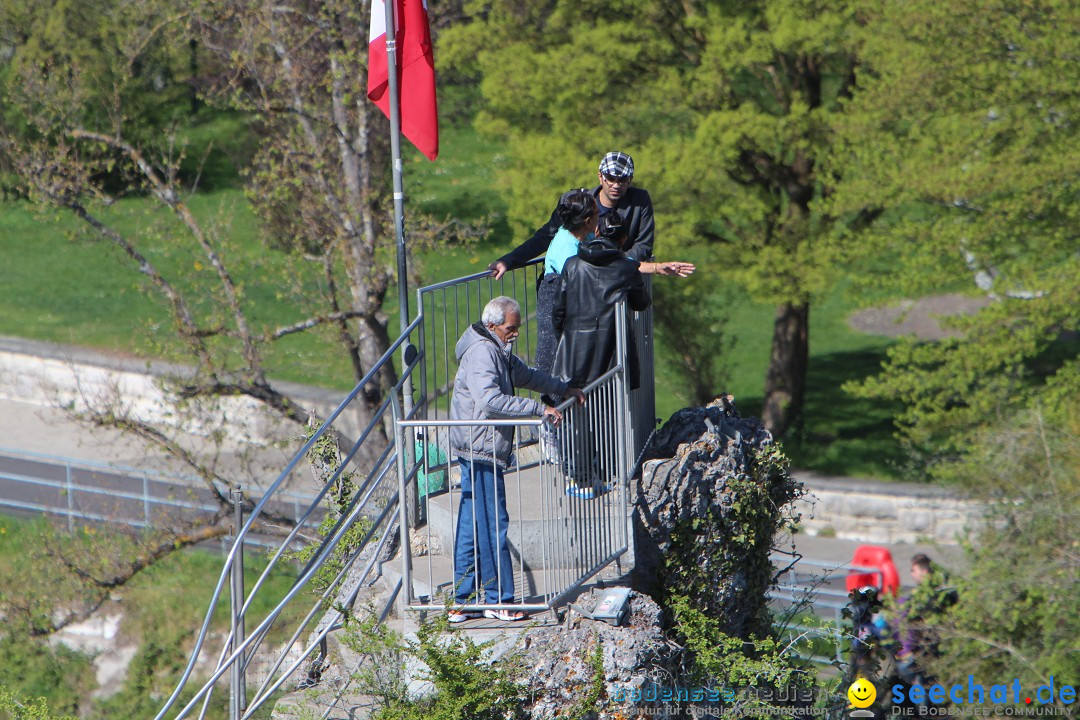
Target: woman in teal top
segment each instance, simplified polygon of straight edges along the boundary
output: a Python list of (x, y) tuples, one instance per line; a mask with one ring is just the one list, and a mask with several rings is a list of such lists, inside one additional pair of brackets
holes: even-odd
[(594, 233), (599, 215), (595, 199), (587, 189), (574, 189), (563, 194), (556, 210), (562, 225), (551, 242), (545, 257), (545, 274), (539, 284), (537, 298), (537, 345), (535, 357), (535, 367), (550, 374), (558, 341), (558, 337), (553, 326), (553, 312), (560, 288), (560, 273), (566, 260), (577, 255), (579, 241), (586, 241)]
[(577, 255), (579, 243), (587, 241), (594, 231), (590, 231), (585, 237), (579, 237), (564, 226), (558, 230), (551, 243), (545, 257), (545, 274), (555, 273), (561, 274), (566, 260)]

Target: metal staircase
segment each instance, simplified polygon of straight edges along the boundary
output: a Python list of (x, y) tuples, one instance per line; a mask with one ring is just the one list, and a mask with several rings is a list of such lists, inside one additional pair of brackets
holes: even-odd
[[(328, 638), (341, 628), (361, 592), (368, 598), (377, 580), (381, 586), (373, 612), (380, 623), (395, 615), (404, 622), (416, 611), (442, 611), (453, 584), (453, 545), (459, 490), (454, 484), (459, 470), (448, 446), (450, 388), (457, 369), (452, 348), (466, 327), (477, 320), (486, 301), (499, 294), (516, 298), (522, 307), (523, 327), (516, 352), (530, 358), (536, 341), (533, 301), (536, 278), (544, 267), (536, 262), (494, 281), (487, 272), (418, 289), (417, 315), (372, 369), (307, 440), (239, 526), (180, 681), (154, 720), (206, 716), (214, 692), (229, 692), (231, 720), (249, 718), (279, 697), (282, 691), (316, 681), (311, 669), (325, 656)], [(540, 613), (560, 608), (584, 582), (615, 562), (628, 570), (633, 557), (628, 478), (655, 422), (652, 379), (651, 316), (647, 310), (634, 318), (643, 387), (631, 392), (625, 379), (626, 327), (619, 321), (620, 363), (586, 389), (587, 403), (579, 407), (564, 403), (565, 420), (556, 438), (557, 449), (540, 443), (541, 420), (484, 422), (484, 428), (514, 424), (516, 464), (505, 474), (513, 567), (498, 570), (514, 574), (516, 608)], [(259, 525), (261, 513), (295, 473), (309, 472), (313, 463), (325, 484), (247, 593), (243, 586), (243, 542)], [(250, 617), (250, 608), (272, 572), (295, 551), (311, 542), (299, 532), (305, 521), (328, 502), (336, 515), (283, 599), (261, 618)], [(603, 468), (616, 479), (610, 492), (591, 500), (567, 495), (574, 471), (567, 458), (581, 459), (580, 443), (587, 442), (593, 466)], [(194, 678), (198, 659), (211, 652), (211, 621), (219, 599), (228, 591), (231, 601), (231, 630), (218, 650), (209, 678)], [(342, 685), (320, 704), (320, 718), (330, 717), (348, 689)], [(379, 392), (380, 383), (398, 359), (400, 371), (391, 392)], [(270, 633), (289, 640), (270, 649)]]

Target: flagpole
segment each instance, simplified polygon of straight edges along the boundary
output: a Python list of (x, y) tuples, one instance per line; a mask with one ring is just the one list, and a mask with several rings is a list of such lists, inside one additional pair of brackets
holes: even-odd
[[(404, 332), (409, 323), (406, 251), (404, 225), (404, 198), (402, 174), (400, 118), (396, 42), (396, 14), (397, 3), (393, 0), (384, 0), (386, 40), (390, 133), (393, 184), (394, 221), (396, 242), (400, 332)], [(405, 413), (411, 412), (412, 404), (411, 382), (407, 379), (403, 389)], [(406, 344), (402, 349), (402, 372), (405, 372), (408, 363), (405, 359)]]

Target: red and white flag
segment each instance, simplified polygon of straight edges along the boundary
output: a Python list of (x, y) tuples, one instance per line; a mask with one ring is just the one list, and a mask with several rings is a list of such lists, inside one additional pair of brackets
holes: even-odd
[[(399, 100), (401, 131), (430, 161), (438, 156), (438, 123), (433, 56), (426, 0), (394, 0), (397, 9), (395, 34), (397, 42)], [(372, 0), (369, 38), (368, 97), (389, 117), (388, 70), (385, 13), (389, 10), (384, 0)]]

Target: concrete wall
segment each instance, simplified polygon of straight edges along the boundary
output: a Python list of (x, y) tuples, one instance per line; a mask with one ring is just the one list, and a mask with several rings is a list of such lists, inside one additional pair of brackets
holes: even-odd
[[(190, 434), (208, 434), (220, 428), (240, 443), (266, 444), (278, 439), (296, 437), (296, 425), (286, 424), (255, 400), (245, 397), (230, 397), (202, 403), (180, 417), (162, 389), (163, 378), (191, 375), (188, 368), (47, 343), (0, 336), (0, 399), (83, 412), (92, 406), (122, 409), (141, 421), (157, 425), (177, 427)], [(324, 419), (346, 394), (286, 383), (275, 384), (303, 408), (315, 411)], [(346, 417), (344, 430), (351, 431)]]
[(978, 503), (961, 498), (942, 488), (908, 483), (885, 483), (856, 479), (823, 477), (810, 473), (795, 472), (796, 476), (805, 483), (810, 494), (795, 506), (802, 514), (801, 529), (807, 533), (875, 543), (915, 543), (919, 542), (956, 543), (961, 531), (980, 517), (983, 508)]

